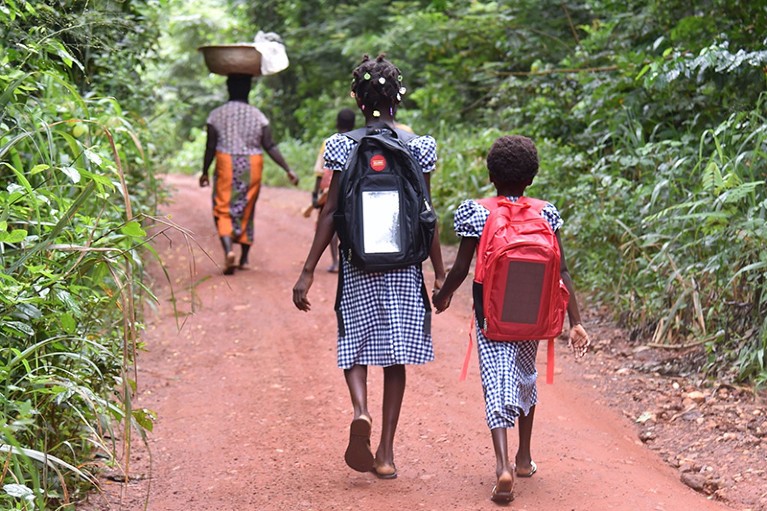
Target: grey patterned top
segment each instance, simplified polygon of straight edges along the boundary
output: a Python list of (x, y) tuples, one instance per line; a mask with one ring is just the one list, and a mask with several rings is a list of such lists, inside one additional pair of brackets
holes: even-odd
[(215, 128), (218, 136), (216, 151), (233, 155), (261, 154), (263, 150), (261, 143), (263, 128), (269, 124), (267, 117), (256, 107), (240, 101), (230, 101), (216, 108), (209, 115), (207, 123)]

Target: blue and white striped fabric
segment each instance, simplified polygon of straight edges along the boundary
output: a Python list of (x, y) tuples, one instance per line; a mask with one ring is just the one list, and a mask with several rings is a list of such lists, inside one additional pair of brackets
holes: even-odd
[[(513, 428), (520, 413), (527, 415), (531, 407), (537, 403), (537, 373), (535, 362), (539, 341), (501, 342), (488, 340), (477, 325), (476, 330), (481, 378), (485, 400), (487, 425), (490, 429), (501, 428)], [(454, 213), (454, 230), (459, 237), (480, 237), (489, 214), (486, 208), (474, 200), (465, 200)], [(563, 225), (563, 221), (556, 207), (548, 203), (542, 210), (542, 215), (555, 232)], [(511, 201), (516, 201), (519, 197), (508, 197)]]
[[(339, 368), (348, 369), (355, 365), (390, 366), (400, 364), (423, 364), (434, 359), (431, 333), (424, 330), (424, 321), (426, 310), (422, 293), (423, 275), (419, 265), (387, 272), (371, 273), (363, 272), (351, 264), (341, 253), (342, 275), (343, 282), (339, 308), (340, 321), (337, 345), (337, 359)], [(344, 170), (345, 165), (356, 142), (341, 134), (336, 134), (327, 140), (324, 158), (326, 168), (339, 172)], [(421, 166), (424, 173), (431, 172), (435, 167), (437, 157), (435, 140), (429, 136), (421, 136), (410, 141), (407, 146)]]

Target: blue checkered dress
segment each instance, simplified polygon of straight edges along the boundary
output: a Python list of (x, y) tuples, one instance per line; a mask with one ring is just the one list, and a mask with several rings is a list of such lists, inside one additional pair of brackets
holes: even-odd
[[(531, 407), (537, 403), (537, 373), (535, 362), (538, 345), (538, 341), (502, 342), (488, 340), (477, 325), (476, 330), (481, 378), (485, 400), (487, 423), (490, 429), (501, 428), (513, 428), (520, 413), (527, 415)], [(488, 210), (476, 201), (466, 199), (457, 209), (454, 216), (454, 230), (459, 237), (480, 237), (489, 214)], [(552, 204), (547, 204), (542, 211), (542, 215), (556, 232), (563, 225), (563, 221), (557, 209)], [(519, 197), (509, 197), (513, 202)]]
[[(398, 270), (376, 273), (361, 272), (341, 255), (342, 270), (341, 277), (343, 283), (337, 312), (339, 319), (339, 332), (337, 344), (337, 359), (339, 368), (348, 369), (355, 365), (388, 366), (402, 364), (423, 364), (434, 359), (431, 332), (424, 325), (426, 317), (426, 307), (423, 296), (423, 275), (420, 266), (413, 266)], [(342, 172), (356, 142), (341, 134), (336, 134), (327, 141), (324, 157), (326, 168), (336, 172)], [(435, 167), (437, 157), (435, 140), (428, 135), (412, 139), (407, 146), (425, 173), (431, 172)]]

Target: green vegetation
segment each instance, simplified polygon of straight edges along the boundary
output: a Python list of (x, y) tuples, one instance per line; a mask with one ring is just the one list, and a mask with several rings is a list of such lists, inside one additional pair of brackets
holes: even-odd
[[(463, 199), (491, 194), (483, 159), (494, 138), (509, 132), (531, 135), (540, 149), (542, 169), (530, 193), (550, 200), (563, 212), (568, 258), (580, 290), (612, 311), (638, 342), (676, 348), (696, 346), (708, 376), (761, 384), (767, 382), (767, 164), (767, 6), (762, 2), (699, 1), (517, 0), (460, 2), (456, 0), (362, 1), (352, 5), (341, 1), (139, 0), (8, 0), (0, 6), (0, 452), (3, 485), (0, 503), (2, 509), (66, 509), (87, 488), (96, 456), (118, 464), (116, 445), (151, 427), (151, 412), (132, 409), (133, 363), (140, 340), (142, 300), (152, 297), (143, 280), (149, 226), (162, 192), (155, 178), (156, 172), (199, 172), (206, 115), (225, 98), (224, 78), (207, 74), (196, 46), (252, 40), (257, 30), (278, 32), (286, 43), (292, 66), (282, 74), (258, 80), (252, 97), (271, 119), (282, 151), (310, 189), (311, 169), (321, 139), (331, 133), (337, 109), (354, 106), (348, 92), (350, 72), (363, 54), (384, 51), (402, 68), (408, 90), (398, 117), (419, 132), (436, 136), (441, 160), (432, 183), (445, 241), (452, 242), (451, 214)], [(285, 175), (267, 160), (267, 184), (285, 185)]]
[[(140, 299), (146, 294), (142, 286), (142, 254), (138, 250), (146, 239), (142, 221), (154, 211), (158, 191), (143, 140), (136, 88), (123, 86), (135, 72), (137, 63), (149, 49), (129, 40), (133, 52), (118, 63), (106, 50), (116, 45), (126, 31), (145, 26), (145, 19), (125, 3), (122, 10), (92, 10), (92, 2), (69, 2), (71, 10), (22, 2), (7, 2), (0, 9), (0, 21), (4, 28), (0, 42), (0, 206), (0, 453), (3, 487), (0, 497), (1, 509), (69, 509), (93, 480), (91, 467), (98, 457), (114, 463), (118, 439), (129, 448), (131, 431), (151, 427), (151, 413), (130, 407), (136, 383), (132, 365), (139, 342)], [(117, 94), (128, 94), (129, 101), (117, 101)]]

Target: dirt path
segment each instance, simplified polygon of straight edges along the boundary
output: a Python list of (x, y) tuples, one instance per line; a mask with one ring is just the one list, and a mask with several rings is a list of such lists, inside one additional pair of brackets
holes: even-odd
[[(498, 508), (488, 498), (494, 482), (494, 460), (474, 354), (467, 382), (457, 381), (466, 346), (470, 314), (468, 286), (462, 287), (450, 310), (434, 319), (436, 362), (408, 369), (408, 384), (397, 439), (398, 479), (386, 481), (348, 469), (342, 460), (352, 411), (342, 374), (335, 362), (334, 276), (323, 271), (330, 261), (321, 261), (310, 296), (314, 308), (308, 315), (293, 308), (290, 293), (308, 249), (315, 223), (300, 216), (309, 194), (295, 190), (265, 188), (257, 208), (253, 269), (224, 278), (219, 268), (221, 253), (208, 210), (209, 189), (199, 189), (193, 176), (168, 176), (174, 191), (173, 202), (162, 211), (174, 221), (195, 233), (196, 241), (214, 258), (210, 260), (198, 247), (191, 251), (179, 233), (155, 244), (168, 265), (181, 310), (189, 312), (179, 332), (170, 305), (168, 284), (157, 280), (158, 310), (147, 312), (146, 351), (139, 356), (139, 405), (159, 414), (149, 441), (153, 460), (150, 474), (147, 452), (136, 446), (132, 474), (138, 476), (126, 486), (107, 482), (105, 496), (91, 498), (90, 509), (143, 509), (143, 499), (151, 482), (148, 509), (155, 511), (330, 510), (481, 510)], [(540, 471), (532, 478), (519, 480), (512, 509), (545, 511), (580, 510), (648, 511), (727, 510), (681, 484), (678, 474), (638, 441), (629, 423), (618, 411), (599, 405), (600, 397), (564, 348), (560, 346), (556, 382), (552, 387), (541, 383), (532, 450)], [(382, 371), (371, 370), (369, 391), (372, 411), (380, 410)], [(194, 281), (194, 298), (185, 290)], [(379, 430), (374, 416), (374, 439)]]

